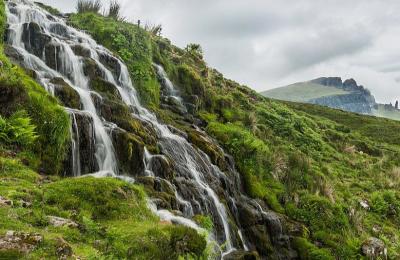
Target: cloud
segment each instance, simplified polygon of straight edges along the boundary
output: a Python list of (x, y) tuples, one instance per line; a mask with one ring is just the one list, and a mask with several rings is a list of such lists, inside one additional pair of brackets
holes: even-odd
[[(164, 35), (181, 47), (191, 42), (200, 43), (205, 51), (205, 58), (210, 66), (215, 67), (227, 76), (260, 91), (281, 85), (322, 76), (347, 76), (355, 78), (367, 87), (382, 100), (391, 100), (395, 95), (400, 96), (400, 90), (398, 81), (400, 69), (400, 16), (396, 13), (400, 8), (400, 0), (351, 0), (236, 0), (201, 0), (120, 0), (123, 5), (124, 15), (132, 21), (140, 20), (163, 25)], [(73, 11), (76, 1), (65, 0), (42, 0), (67, 11)], [(105, 6), (110, 1), (104, 0)], [(355, 75), (348, 75), (349, 71)], [(385, 86), (381, 86), (381, 80)]]

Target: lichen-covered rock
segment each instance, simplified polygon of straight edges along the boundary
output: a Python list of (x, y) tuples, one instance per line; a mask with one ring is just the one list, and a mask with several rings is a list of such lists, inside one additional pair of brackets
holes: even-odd
[(49, 222), (52, 226), (57, 227), (62, 227), (77, 228), (79, 225), (75, 222), (71, 220), (59, 217), (53, 216), (49, 216)]
[(11, 200), (9, 200), (1, 196), (0, 197), (0, 207), (6, 207), (13, 206), (13, 201)]
[(387, 249), (383, 241), (377, 238), (373, 237), (371, 237), (362, 244), (361, 250), (364, 256), (366, 256), (371, 259), (377, 259), (381, 257), (384, 259), (387, 257)]
[(30, 252), (36, 248), (43, 240), (43, 236), (39, 234), (35, 233), (29, 233), (12, 231), (8, 231), (5, 236), (0, 236), (0, 252), (17, 252), (22, 254), (26, 254)]
[(62, 238), (58, 238), (57, 240), (56, 247), (56, 253), (59, 259), (67, 259), (73, 255), (73, 250), (71, 246), (63, 239)]
[(54, 95), (59, 98), (59, 99), (63, 104), (64, 106), (75, 109), (80, 109), (81, 105), (80, 101), (80, 97), (78, 93), (67, 83), (61, 78), (55, 78), (50, 81), (50, 83), (54, 85)]

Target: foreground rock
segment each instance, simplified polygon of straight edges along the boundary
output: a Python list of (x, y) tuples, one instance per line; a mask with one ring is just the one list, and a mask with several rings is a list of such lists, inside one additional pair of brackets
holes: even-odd
[(13, 206), (13, 201), (7, 199), (1, 196), (0, 197), (0, 207), (4, 207)]
[(0, 236), (0, 252), (10, 252), (24, 254), (30, 253), (32, 251), (43, 241), (43, 237), (39, 234), (35, 233), (29, 233), (12, 231), (8, 231), (5, 236)]
[(75, 222), (71, 220), (58, 217), (53, 216), (49, 216), (49, 223), (55, 227), (62, 227), (77, 228), (78, 226), (79, 225)]
[(223, 257), (224, 260), (259, 260), (260, 258), (257, 252), (245, 251), (235, 251)]
[(383, 241), (377, 238), (371, 237), (363, 243), (361, 250), (363, 254), (364, 255), (368, 257), (370, 259), (376, 259), (381, 258), (386, 259), (387, 255), (387, 250)]

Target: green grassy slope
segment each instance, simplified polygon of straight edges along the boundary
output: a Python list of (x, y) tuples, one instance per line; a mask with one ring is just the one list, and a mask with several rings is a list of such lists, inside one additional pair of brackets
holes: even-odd
[[(361, 245), (367, 238), (374, 236), (384, 240), (391, 258), (399, 258), (400, 249), (398, 224), (400, 218), (399, 189), (400, 149), (398, 137), (400, 122), (353, 114), (317, 106), (274, 101), (263, 97), (252, 90), (223, 77), (219, 72), (207, 66), (200, 52), (189, 49), (183, 50), (173, 45), (166, 39), (154, 35), (134, 25), (119, 22), (93, 14), (79, 14), (71, 17), (70, 21), (74, 26), (88, 31), (98, 40), (116, 53), (124, 53), (143, 45), (152, 47), (130, 57), (120, 56), (130, 67), (140, 61), (140, 56), (150, 54), (154, 62), (163, 65), (173, 82), (180, 88), (183, 98), (188, 101), (197, 96), (197, 110), (193, 115), (202, 119), (206, 131), (215, 138), (235, 159), (247, 192), (251, 196), (266, 201), (270, 207), (294, 220), (304, 223), (308, 232), (294, 244), (304, 259), (359, 259)], [(190, 124), (173, 112), (149, 105), (161, 119), (185, 131), (190, 131)], [(113, 32), (115, 38), (122, 42), (128, 41), (130, 45), (114, 45), (106, 37), (116, 28)], [(360, 206), (360, 201), (367, 201), (371, 207), (367, 210)], [(138, 69), (131, 71), (132, 76), (140, 75)], [(213, 149), (205, 149), (213, 159)], [(154, 74), (151, 69), (146, 75)]]
[[(29, 233), (36, 233), (43, 237), (43, 241), (37, 245), (32, 252), (26, 254), (13, 250), (0, 249), (0, 259), (62, 259), (66, 256), (70, 259), (75, 259), (71, 254), (82, 259), (163, 259), (166, 254), (172, 259), (185, 258), (206, 258), (206, 241), (203, 235), (190, 228), (163, 223), (148, 209), (146, 196), (142, 187), (117, 180), (88, 178), (64, 179), (57, 176), (64, 158), (69, 138), (70, 118), (57, 101), (30, 77), (30, 73), (12, 64), (3, 53), (3, 42), (0, 47), (0, 200), (11, 201), (10, 205), (0, 204), (0, 240), (9, 231), (19, 231)], [(62, 217), (72, 221), (77, 225), (72, 227), (62, 226), (57, 227), (50, 224), (52, 216)], [(0, 0), (0, 39), (4, 39), (5, 19), (4, 2)]]
[(275, 99), (280, 100), (292, 101), (297, 102), (306, 102), (313, 99), (329, 96), (338, 95), (342, 95), (349, 94), (349, 92), (333, 87), (324, 86), (317, 84), (309, 82), (303, 82), (301, 83), (297, 83), (287, 86), (273, 89), (260, 93), (264, 96)]
[[(162, 120), (190, 133), (192, 121), (159, 106), (160, 89), (151, 62), (162, 64), (173, 81), (180, 89), (183, 97), (188, 102), (196, 101), (193, 116), (202, 119), (201, 125), (234, 157), (247, 192), (250, 196), (264, 200), (272, 209), (304, 224), (306, 232), (292, 243), (303, 259), (361, 259), (360, 248), (365, 240), (372, 236), (382, 239), (387, 247), (390, 260), (399, 258), (400, 246), (400, 191), (400, 122), (353, 114), (317, 106), (276, 101), (265, 98), (248, 88), (223, 77), (219, 72), (208, 67), (199, 51), (191, 49), (184, 50), (172, 45), (170, 41), (131, 24), (118, 21), (95, 14), (71, 15), (70, 24), (90, 32), (95, 39), (116, 53), (126, 62), (144, 103), (156, 112)], [(10, 229), (40, 232), (46, 240), (33, 253), (32, 258), (56, 259), (57, 238), (61, 237), (68, 242), (78, 256), (90, 258), (127, 258), (131, 256), (146, 259), (158, 259), (167, 254), (176, 258), (180, 255), (202, 256), (205, 246), (203, 237), (186, 228), (161, 224), (146, 208), (142, 188), (115, 180), (86, 178), (78, 179), (39, 176), (36, 172), (41, 164), (46, 165), (46, 157), (61, 153), (35, 150), (35, 146), (63, 149), (65, 139), (69, 137), (67, 123), (57, 135), (54, 146), (39, 120), (59, 112), (58, 118), (68, 121), (55, 100), (49, 96), (20, 69), (10, 64), (3, 54), (2, 85), (23, 89), (35, 97), (41, 97), (48, 109), (35, 110), (24, 103), (28, 115), (20, 115), (25, 123), (20, 124), (6, 116), (7, 134), (8, 143), (3, 142), (0, 154), (0, 196), (16, 201), (14, 207), (0, 207), (0, 233)], [(72, 219), (79, 224), (79, 228), (53, 228), (48, 222), (49, 214)], [(24, 143), (15, 138), (15, 130), (28, 129)], [(214, 148), (204, 145), (203, 149), (218, 163)], [(360, 201), (366, 201), (370, 208), (366, 209), (360, 206)], [(28, 208), (22, 207), (21, 200), (32, 203)], [(21, 79), (17, 84), (9, 83)], [(32, 125), (36, 129), (32, 135)]]

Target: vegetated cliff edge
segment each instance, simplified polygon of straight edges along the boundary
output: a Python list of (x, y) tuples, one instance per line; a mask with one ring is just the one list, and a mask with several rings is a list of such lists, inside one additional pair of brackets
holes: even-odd
[[(294, 248), (302, 259), (333, 259), (337, 257), (347, 259), (362, 257), (363, 248), (379, 247), (381, 241), (392, 259), (398, 257), (399, 181), (399, 164), (400, 126), (398, 122), (353, 114), (310, 105), (299, 107), (295, 104), (273, 101), (262, 97), (250, 89), (224, 78), (220, 73), (206, 66), (199, 48), (192, 45), (184, 50), (175, 47), (167, 40), (136, 26), (92, 13), (74, 14), (68, 19), (71, 24), (92, 34), (95, 39), (121, 57), (126, 63), (142, 100), (165, 122), (203, 151), (222, 169), (229, 167), (225, 155), (210, 136), (216, 139), (234, 158), (247, 194), (281, 214), (281, 220), (286, 219), (285, 230), (266, 230), (269, 226), (245, 205), (238, 209), (240, 222), (246, 234), (258, 234), (254, 243), (261, 255), (273, 256), (277, 245)], [(172, 258), (185, 254), (202, 255), (203, 241), (188, 229), (158, 222), (145, 207), (142, 188), (119, 181), (107, 179), (40, 177), (31, 170), (53, 173), (47, 162), (37, 157), (38, 152), (22, 145), (18, 142), (2, 145), (1, 177), (8, 187), (0, 191), (0, 195), (14, 202), (14, 207), (1, 207), (0, 214), (17, 216), (12, 222), (3, 217), (2, 233), (10, 229), (38, 232), (46, 239), (33, 250), (33, 256), (54, 257), (60, 248), (66, 250), (68, 243), (76, 255), (89, 256), (141, 257), (161, 258), (167, 254)], [(125, 109), (116, 98), (112, 87), (104, 82), (95, 86), (103, 97), (108, 97), (103, 114), (131, 133), (115, 147), (123, 158), (122, 170), (136, 175), (144, 169), (141, 163), (144, 144), (155, 153), (159, 149), (154, 142), (155, 135), (147, 126), (126, 116)], [(153, 62), (162, 65), (179, 92), (184, 106), (169, 97), (163, 81), (159, 82)], [(149, 196), (159, 197), (162, 203), (174, 203), (170, 193), (158, 191), (163, 184), (150, 181), (144, 187)], [(49, 227), (48, 214), (73, 219), (82, 228), (76, 229)], [(38, 136), (32, 139), (32, 146), (39, 145), (39, 139), (47, 140), (49, 135), (41, 130), (41, 122), (35, 119), (34, 109), (24, 105)], [(18, 69), (3, 70), (3, 89), (10, 91), (14, 85), (7, 84)], [(57, 96), (60, 102), (72, 104), (74, 94)], [(68, 137), (68, 119), (64, 116), (67, 127), (56, 136), (64, 136), (63, 145)], [(206, 216), (199, 216), (198, 222), (210, 226)], [(42, 91), (42, 96), (55, 104), (56, 100)], [(3, 56), (4, 68), (12, 67)], [(33, 204), (25, 209), (21, 201)], [(10, 116), (2, 113), (3, 117), (12, 123)], [(33, 218), (27, 218), (25, 213), (33, 213)], [(18, 86), (25, 87), (26, 83), (18, 82)], [(53, 160), (61, 165), (62, 159)], [(278, 240), (274, 234), (283, 235)], [(44, 119), (48, 115), (42, 111)], [(380, 238), (378, 242), (371, 237)], [(56, 153), (45, 153), (52, 156)]]
[(340, 77), (322, 77), (306, 82), (297, 83), (287, 86), (269, 90), (261, 93), (264, 96), (280, 100), (315, 104), (357, 113), (377, 116), (396, 120), (400, 120), (400, 110), (391, 105), (378, 104), (370, 91), (362, 86), (359, 86), (354, 79), (349, 79), (344, 81), (344, 83)]

